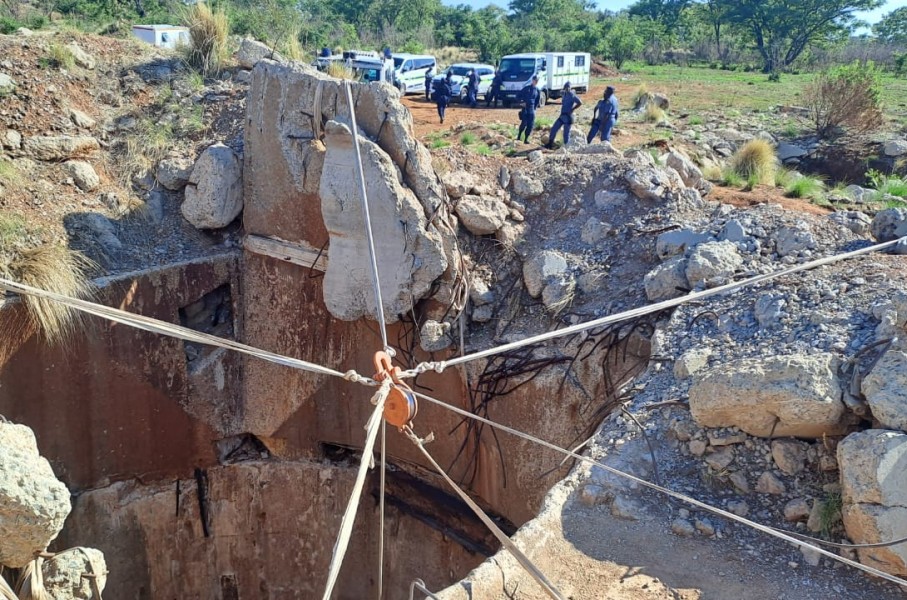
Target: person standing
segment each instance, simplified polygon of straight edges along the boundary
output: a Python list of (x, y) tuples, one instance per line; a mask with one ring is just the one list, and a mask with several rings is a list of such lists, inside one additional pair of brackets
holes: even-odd
[(467, 92), (467, 101), (471, 109), (472, 108), (476, 108), (479, 83), (479, 78), (476, 69), (471, 69), (468, 75)]
[(486, 98), (486, 106), (490, 107), (493, 101), (495, 107), (497, 108), (498, 100), (503, 82), (503, 75), (499, 68), (497, 69), (490, 87), (489, 93)]
[(533, 75), (530, 84), (523, 88), (522, 93), (523, 108), (520, 112), (521, 121), (518, 132), (517, 139), (518, 141), (525, 132), (525, 142), (529, 144), (529, 139), (534, 127), (536, 113), (536, 109), (540, 106), (541, 98), (540, 92), (537, 88), (538, 80), (538, 75)]
[(437, 105), (437, 109), (440, 119), (440, 123), (444, 124), (445, 112), (447, 107), (451, 100), (452, 94), (452, 73), (448, 70), (446, 77), (437, 84), (434, 91), (435, 97), (435, 101)]
[(562, 99), (561, 114), (552, 127), (549, 134), (549, 141), (545, 148), (552, 149), (559, 131), (563, 127), (564, 146), (567, 146), (574, 118), (573, 113), (583, 103), (576, 94), (572, 92), (569, 81), (564, 86), (562, 94)]
[(619, 117), (619, 107), (617, 98), (615, 94), (615, 89), (611, 86), (607, 86), (603, 95), (603, 99), (598, 102), (594, 110), (592, 125), (589, 133), (587, 137), (587, 143), (591, 143), (599, 131), (601, 132), (601, 141), (610, 141), (611, 137), (611, 132)]
[(429, 67), (425, 75), (425, 99), (430, 102), (431, 96), (432, 81), (435, 75), (434, 67)]

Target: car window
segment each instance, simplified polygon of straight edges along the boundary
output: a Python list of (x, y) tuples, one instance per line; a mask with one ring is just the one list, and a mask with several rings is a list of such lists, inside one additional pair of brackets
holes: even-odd
[(585, 55), (579, 55), (575, 57), (575, 66), (584, 66), (585, 64)]
[(540, 69), (545, 70), (547, 67), (547, 63), (546, 59), (540, 59)]
[(406, 60), (403, 64), (403, 70), (405, 71), (412, 70), (413, 66), (413, 61), (411, 60)]
[(485, 68), (481, 71), (482, 75), (493, 75), (493, 70), (489, 68)]

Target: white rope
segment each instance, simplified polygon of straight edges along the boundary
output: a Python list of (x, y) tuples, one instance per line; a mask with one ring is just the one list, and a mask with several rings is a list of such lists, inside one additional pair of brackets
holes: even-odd
[(501, 543), (544, 590), (548, 596), (556, 600), (565, 600), (560, 592), (515, 544), (459, 486), (454, 482), (433, 458), (424, 447), (424, 442), (432, 440), (431, 433), (428, 439), (424, 440), (418, 437), (408, 425), (404, 430), (406, 434), (448, 484), (460, 497)]
[(371, 400), (375, 408), (366, 425), (366, 439), (357, 475), (356, 481), (343, 516), (337, 538), (334, 547), (325, 589), (322, 600), (330, 600), (349, 544), (368, 468), (373, 464), (373, 451), (378, 434), (384, 421), (383, 417), (384, 405), (391, 388), (391, 378), (385, 378)]
[(378, 556), (379, 560), (378, 575), (378, 600), (382, 600), (383, 596), (383, 568), (384, 554), (385, 532), (385, 499), (386, 477), (386, 453), (387, 449), (386, 440), (386, 420), (382, 419), (381, 428), (381, 456), (379, 490), (379, 549)]
[(774, 272), (760, 275), (699, 292), (694, 292), (681, 297), (641, 307), (588, 322), (574, 325), (510, 343), (444, 361), (422, 363), (404, 373), (404, 377), (412, 377), (433, 370), (440, 372), (447, 367), (469, 362), (576, 333), (613, 324), (691, 302), (730, 292), (738, 289), (773, 280), (777, 278), (893, 247), (902, 240), (907, 240), (907, 236), (900, 239), (874, 245), (846, 253), (826, 257)]
[(351, 89), (352, 85), (350, 81), (345, 81), (344, 86), (349, 107), (352, 129), (353, 144), (356, 158), (356, 164), (364, 222), (367, 236), (377, 315), (384, 350), (393, 357), (394, 353), (388, 342), (386, 322), (385, 318), (374, 238), (370, 217), (370, 213), (358, 136), (358, 129)]
[(707, 511), (737, 522), (800, 547), (806, 547), (822, 555), (902, 586), (907, 586), (907, 581), (898, 577), (839, 555), (770, 527), (755, 522), (719, 508), (710, 505), (691, 497), (650, 482), (590, 458), (565, 449), (531, 435), (479, 416), (426, 395), (414, 391), (416, 396), (462, 416), (482, 423), (591, 465), (597, 466), (615, 475), (631, 481)]
[(0, 288), (17, 294), (31, 296), (51, 300), (88, 314), (142, 330), (192, 342), (218, 347), (248, 355), (270, 362), (309, 372), (338, 377), (368, 385), (377, 385), (376, 382), (350, 371), (345, 374), (330, 368), (305, 361), (269, 352), (237, 342), (190, 329), (170, 323), (80, 299), (58, 294), (9, 280), (0, 278)]

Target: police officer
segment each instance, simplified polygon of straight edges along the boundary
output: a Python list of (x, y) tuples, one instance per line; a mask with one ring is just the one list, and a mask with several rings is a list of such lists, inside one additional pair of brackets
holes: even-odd
[(448, 70), (446, 77), (436, 85), (434, 93), (441, 124), (444, 124), (445, 111), (451, 100), (452, 94), (452, 72)]
[(479, 77), (475, 69), (471, 69), (468, 75), (467, 92), (467, 101), (471, 109), (472, 108), (476, 108), (477, 104), (477, 98), (479, 83)]
[(545, 148), (552, 149), (558, 132), (562, 126), (564, 130), (564, 145), (566, 146), (569, 142), (569, 138), (574, 118), (572, 113), (583, 103), (576, 94), (572, 92), (569, 81), (563, 86), (561, 114), (552, 127), (549, 134), (549, 141)]
[(592, 141), (600, 129), (602, 141), (610, 141), (611, 136), (611, 132), (619, 117), (619, 109), (617, 97), (615, 95), (615, 89), (611, 86), (607, 86), (603, 95), (603, 99), (598, 102), (594, 110), (592, 125), (589, 133), (587, 137), (587, 144)]
[(430, 67), (425, 74), (425, 97), (428, 102), (431, 96), (431, 92), (432, 82), (435, 74), (434, 67)]
[(493, 101), (496, 108), (497, 106), (503, 81), (503, 75), (499, 68), (497, 69), (490, 87), (490, 89), (486, 98), (486, 106), (489, 107)]
[(533, 75), (530, 84), (523, 88), (522, 93), (523, 108), (520, 112), (521, 123), (518, 131), (517, 140), (519, 140), (525, 131), (525, 140), (527, 144), (534, 127), (536, 113), (536, 109), (540, 106), (541, 96), (537, 88), (538, 80), (538, 75)]

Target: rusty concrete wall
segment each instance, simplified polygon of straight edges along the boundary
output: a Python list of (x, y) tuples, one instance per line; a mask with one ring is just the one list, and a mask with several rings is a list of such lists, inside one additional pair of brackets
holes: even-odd
[[(63, 347), (49, 347), (34, 336), (19, 340), (7, 350), (8, 357), (0, 366), (0, 414), (34, 429), (42, 454), (50, 460), (55, 472), (73, 490), (103, 486), (113, 481), (138, 477), (148, 480), (187, 475), (195, 467), (216, 463), (211, 441), (218, 438), (216, 415), (239, 399), (238, 356), (224, 356), (218, 373), (212, 368), (188, 375), (183, 342), (92, 318), (87, 333)], [(235, 253), (204, 260), (192, 261), (103, 281), (97, 299), (102, 303), (178, 324), (178, 311), (211, 290), (230, 282), (235, 305), (240, 297)], [(24, 318), (21, 304), (5, 304), (3, 322), (14, 323)], [(234, 319), (242, 313), (234, 306)], [(242, 329), (239, 320), (233, 326)]]
[[(207, 472), (208, 537), (203, 529), (196, 479), (184, 479), (145, 485), (135, 482), (125, 482), (79, 495), (58, 545), (87, 545), (104, 550), (110, 574), (106, 593), (118, 600), (259, 600), (307, 600), (321, 596), (340, 519), (355, 480), (355, 470), (328, 463), (268, 461), (244, 463), (213, 468)], [(386, 599), (407, 599), (409, 582), (418, 577), (436, 587), (450, 583), (485, 559), (446, 541), (439, 532), (388, 507), (386, 523), (387, 545), (385, 579)], [(350, 551), (344, 563), (335, 597), (339, 600), (358, 600), (376, 595), (378, 516), (375, 499), (366, 493), (361, 502)]]

